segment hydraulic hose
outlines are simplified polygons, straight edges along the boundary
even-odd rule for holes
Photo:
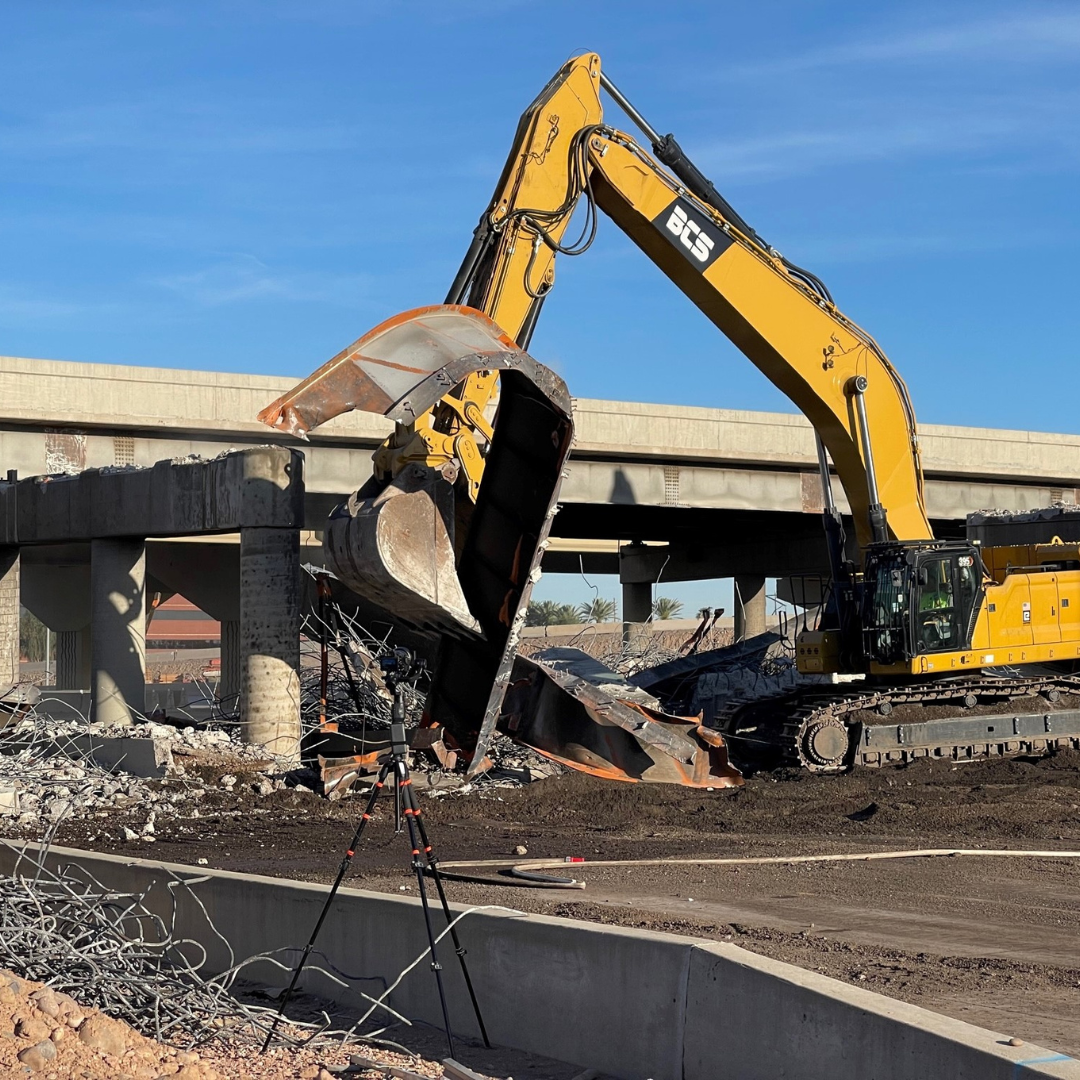
[[[879,861],[899,859],[949,857],[1036,858],[1080,859],[1080,851],[1045,850],[935,848],[834,854],[776,856],[661,858],[614,860],[575,859],[572,865],[595,867],[692,866],[736,866]],[[521,860],[517,859],[439,861],[440,872],[472,869],[483,870],[509,870],[511,877],[485,877],[462,874],[443,874],[448,878],[520,887],[527,881],[526,887],[584,888],[585,884],[569,878],[549,878],[539,872],[566,868],[567,862],[562,859]]]

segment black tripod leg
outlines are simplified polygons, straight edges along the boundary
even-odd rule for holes
[[[430,875],[434,880],[443,911],[450,927],[450,934],[455,949],[481,1034],[486,1047],[490,1048],[491,1044],[481,1012],[465,959],[466,951],[459,938],[453,919],[445,892],[444,885],[428,836],[421,810],[418,806],[414,789],[411,784],[406,789],[407,804],[412,810],[412,816],[417,826]]]
[[[431,966],[436,978],[448,1044],[450,1058],[456,1057],[444,985],[442,979],[442,968],[437,959],[435,938],[426,888],[419,838],[412,801],[411,784],[407,766],[402,760],[396,764],[397,787],[404,801],[404,816],[407,824],[412,847],[412,864],[415,871],[431,953]]]
[[[361,816],[351,842],[343,858],[336,878],[328,894],[322,910],[294,973],[263,1044],[261,1053],[267,1050],[317,939],[333,901],[341,885],[377,801],[384,788],[386,777],[392,765],[388,762],[381,769],[364,811]]]

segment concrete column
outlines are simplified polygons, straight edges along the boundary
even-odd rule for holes
[[[18,682],[20,677],[20,558],[19,547],[3,545],[0,549],[0,690],[6,685]]]
[[[622,582],[622,597],[623,621],[629,623],[640,623],[649,621],[652,611],[652,584],[648,582]]]
[[[766,629],[766,606],[765,577],[761,575],[738,575],[734,578],[735,590],[735,615],[734,640],[738,642],[764,633]]]
[[[623,631],[622,635],[624,646],[631,646],[635,638],[640,639],[648,630],[640,625],[650,621],[652,613],[652,587],[658,576],[658,567],[666,559],[667,551],[656,547],[649,547],[639,541],[635,541],[619,548],[619,576],[622,587]]]
[[[221,680],[219,690],[219,696],[230,708],[235,702],[235,698],[241,693],[242,671],[241,623],[239,619],[221,620],[220,657]]]
[[[299,531],[292,528],[249,527],[241,530],[240,565],[241,729],[245,741],[262,746],[277,757],[291,763],[299,760],[300,720],[299,645],[300,628]]]
[[[91,633],[89,625],[77,630],[62,630],[57,632],[56,667],[56,688],[66,690],[88,690],[91,685]]]
[[[132,710],[142,715],[145,710],[145,542],[137,539],[94,539],[91,544],[92,722],[101,724],[128,725],[132,724]]]

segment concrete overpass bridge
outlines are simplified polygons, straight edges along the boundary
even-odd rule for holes
[[[827,569],[820,520],[822,497],[811,426],[799,415],[577,399],[577,439],[544,567],[549,572],[619,573],[624,585],[624,618],[645,618],[651,583],[662,565],[665,581],[735,576],[743,598],[759,598],[763,617],[763,578]],[[164,458],[211,457],[230,449],[270,443],[300,445],[305,454],[306,528],[317,532],[328,510],[370,476],[370,453],[390,427],[380,418],[358,412],[336,418],[302,445],[257,423],[256,413],[296,382],[291,378],[0,357],[4,389],[0,402],[0,468],[25,476],[107,466],[150,465]],[[1080,499],[1080,435],[924,425],[920,429],[930,516],[939,535],[958,535],[968,512],[989,507],[1017,510]]]

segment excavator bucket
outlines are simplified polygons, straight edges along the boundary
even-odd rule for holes
[[[427,724],[443,726],[474,772],[479,768],[498,717],[529,600],[554,513],[573,431],[570,397],[562,380],[519,348],[483,313],[466,307],[442,305],[405,312],[376,327],[258,415],[265,424],[300,437],[334,417],[356,408],[380,413],[402,425],[412,425],[473,371],[498,371],[500,380],[499,406],[476,500],[456,499],[454,463],[437,470],[421,463],[406,466],[388,484],[374,478],[331,514],[324,543],[328,566],[346,585],[402,620],[442,636],[425,714]]]
[[[480,625],[470,613],[457,576],[454,545],[455,489],[441,474],[418,465],[405,468],[388,486],[369,494],[362,489],[347,502],[334,509],[325,526],[324,547],[329,568],[355,592],[370,599],[400,619],[419,628],[452,633],[479,632]]]
[[[457,575],[458,523],[472,512],[471,502],[459,507],[452,464],[438,471],[419,463],[407,466],[387,484],[374,478],[329,516],[324,546],[329,568],[352,589],[415,627],[442,633],[482,633],[480,624],[470,611]],[[261,421],[300,437],[328,420],[350,409],[378,412],[402,424],[411,424],[472,371],[519,367],[522,354],[505,334],[479,311],[444,305],[407,312],[380,324],[258,415]]]

